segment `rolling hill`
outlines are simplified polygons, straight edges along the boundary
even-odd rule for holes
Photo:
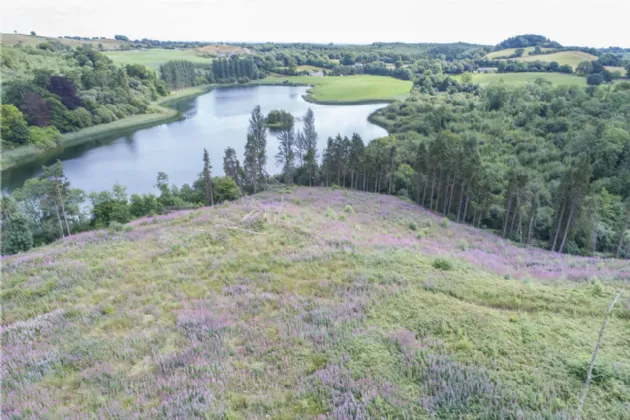
[[[108,38],[104,39],[84,40],[79,40],[55,37],[35,36],[20,34],[1,34],[2,46],[9,46],[21,45],[26,46],[34,46],[41,43],[52,41],[57,41],[63,44],[74,47],[86,44],[91,44],[96,47],[98,44],[102,44],[104,50],[116,50],[128,42]]]
[[[618,288],[628,293],[628,261],[576,257],[517,247],[492,234],[447,221],[414,205],[391,196],[320,188],[283,189],[255,195],[229,204],[138,220],[121,230],[86,232],[33,251],[3,259],[2,390],[5,396],[1,417],[32,418],[99,417],[124,418],[572,418],[604,313]],[[625,298],[610,318],[582,419],[627,419],[630,400],[630,348],[627,335],[630,310]]]
[[[596,56],[580,51],[562,51],[556,53],[533,56],[524,56],[513,60],[522,61],[537,61],[552,62],[554,61],[561,65],[569,65],[576,68],[579,63],[583,61],[592,61],[597,60]]]

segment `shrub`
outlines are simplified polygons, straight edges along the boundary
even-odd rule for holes
[[[458,248],[463,251],[464,251],[468,250],[469,246],[468,242],[467,241],[462,239],[458,243]]]
[[[124,227],[125,226],[121,223],[116,221],[112,221],[109,225],[109,231],[112,232],[119,232],[123,231]]]
[[[445,217],[443,218],[442,219],[440,223],[441,226],[445,228],[448,227],[449,223],[449,219]]]
[[[344,208],[344,212],[349,213],[354,213],[354,210],[352,206],[350,205],[346,205]]]
[[[453,266],[451,262],[449,260],[442,258],[438,258],[433,261],[432,266],[437,269],[441,270],[446,271],[452,270]]]
[[[415,222],[411,222],[409,225],[410,230],[415,231],[419,228],[418,227],[416,223]]]

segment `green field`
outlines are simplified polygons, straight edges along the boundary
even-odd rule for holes
[[[386,102],[402,99],[411,91],[412,81],[404,81],[390,77],[366,75],[325,77],[309,76],[288,76],[274,75],[261,80],[251,82],[255,84],[283,84],[286,80],[290,83],[313,86],[306,99],[318,103],[344,103],[348,104],[355,103]]]
[[[526,62],[537,61],[550,62],[554,61],[561,65],[569,65],[576,68],[579,63],[583,61],[590,61],[597,60],[596,56],[579,51],[563,51],[555,53],[535,56],[522,57],[513,59],[519,61],[528,61]]]
[[[301,66],[297,66],[297,70],[300,71],[305,71],[303,70],[310,71],[319,71],[324,70],[324,68],[310,65],[299,65]]]
[[[516,48],[508,48],[510,49],[505,49],[488,53],[486,56],[487,59],[499,59],[508,57],[515,53]],[[524,50],[523,56],[527,56],[535,50],[535,47],[527,47],[522,49]],[[551,50],[550,48],[540,48],[543,52]]]
[[[2,303],[3,393],[2,418],[39,419],[85,418],[216,419],[573,419],[604,312],[619,288],[626,293],[609,320],[582,419],[628,419],[630,399],[630,362],[627,263],[620,260],[576,257],[523,248],[460,224],[444,222],[434,214],[392,196],[319,188],[282,188],[214,207],[144,218],[127,224],[124,228],[80,233],[44,247],[3,259]]]
[[[201,57],[195,50],[169,49],[154,48],[154,49],[143,50],[113,51],[107,52],[106,55],[112,59],[115,64],[142,64],[153,69],[157,70],[162,63],[173,60],[186,60],[198,63],[211,63],[213,59]]]
[[[578,76],[558,73],[544,73],[532,72],[530,73],[476,73],[472,74],[473,82],[482,85],[482,86],[501,81],[509,85],[515,85],[533,82],[539,78],[550,82],[555,85],[571,85],[586,86],[586,79]],[[457,79],[461,79],[461,76],[453,76]]]
[[[24,46],[34,46],[38,44],[50,41],[57,41],[63,44],[74,47],[86,44],[91,44],[95,47],[102,43],[104,50],[115,50],[127,42],[111,39],[106,39],[88,40],[88,41],[68,39],[55,37],[35,36],[19,34],[1,34],[2,45],[7,46],[23,45]]]
[[[619,66],[605,66],[605,69],[611,72],[619,72],[623,78],[624,77],[625,77],[627,72],[626,68]]]

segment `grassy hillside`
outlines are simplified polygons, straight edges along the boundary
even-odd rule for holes
[[[561,65],[569,65],[576,68],[579,63],[583,61],[590,61],[597,60],[596,56],[580,51],[563,51],[555,53],[533,56],[525,56],[514,59],[520,61],[528,61],[526,62],[535,61],[552,62],[554,61]]]
[[[390,77],[366,75],[325,77],[311,76],[291,76],[275,75],[251,83],[260,84],[281,84],[285,82],[307,85],[312,85],[313,89],[309,92],[308,99],[318,103],[352,103],[385,102],[402,99],[411,91],[412,81],[404,81]]]
[[[394,197],[319,188],[267,192],[232,204],[135,221],[121,232],[88,232],[34,251],[4,259],[2,339],[3,393],[2,417],[29,418],[99,417],[112,418],[421,418],[567,418],[573,414],[606,307],[619,287],[627,294],[609,320],[583,419],[628,419],[630,399],[630,348],[628,341],[628,262],[573,257],[514,247],[495,236],[448,222]]]
[[[54,37],[36,36],[17,34],[6,34],[1,34],[2,45],[7,46],[23,45],[24,46],[34,46],[41,43],[49,41],[57,41],[63,44],[74,47],[86,44],[92,44],[95,48],[99,44],[103,44],[103,49],[108,50],[115,50],[121,48],[119,47],[127,42],[113,39],[99,39],[86,41]]]
[[[198,63],[211,63],[213,59],[206,57],[202,57],[199,53],[194,50],[174,49],[152,48],[153,49],[141,50],[114,51],[107,52],[106,55],[113,60],[115,64],[141,64],[157,70],[160,65],[168,61],[177,60],[186,60]]]
[[[486,56],[487,59],[495,59],[506,58],[510,56],[516,52],[517,48],[508,48],[510,49],[505,49],[488,53]],[[522,49],[524,50],[523,56],[527,56],[535,50],[535,47],[527,47]],[[544,47],[540,50],[544,52],[552,49],[549,48],[544,48]]]
[[[476,73],[472,74],[473,82],[483,86],[503,80],[504,83],[511,85],[517,85],[532,82],[540,78],[548,81],[555,85],[571,85],[586,86],[586,79],[578,76],[558,73],[544,73],[533,72],[529,73],[489,73],[485,74],[481,73]],[[457,79],[461,78],[461,76],[453,76]]]

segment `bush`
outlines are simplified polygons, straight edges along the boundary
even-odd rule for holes
[[[438,258],[433,261],[432,266],[437,269],[445,271],[449,271],[453,269],[453,265],[452,264],[449,260],[442,258]]]
[[[445,217],[443,218],[442,219],[440,223],[441,226],[445,228],[448,227],[449,223],[449,219]]]
[[[419,228],[418,227],[416,223],[415,222],[411,222],[409,225],[410,230],[415,231]]]
[[[124,225],[121,223],[115,221],[111,221],[109,225],[109,231],[112,232],[122,232],[124,229]]]
[[[350,205],[346,205],[344,208],[344,212],[349,213],[354,213],[354,210],[352,206]]]

